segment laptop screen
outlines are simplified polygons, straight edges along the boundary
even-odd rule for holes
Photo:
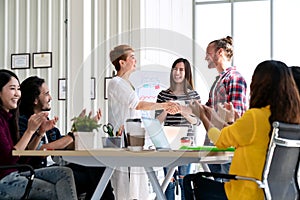
[[[164,132],[163,128],[158,119],[148,118],[142,117],[142,121],[144,125],[146,131],[149,135],[152,142],[157,150],[162,149],[171,149],[170,146],[170,145]]]
[[[142,119],[145,129],[149,135],[152,142],[156,148],[157,149],[167,149],[178,150],[181,146],[181,138],[187,136],[188,128],[188,127],[167,126],[162,126],[159,120],[158,119],[148,118],[142,118]]]

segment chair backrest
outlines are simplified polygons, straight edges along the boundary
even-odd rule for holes
[[[300,149],[300,124],[290,124],[279,122],[273,122],[273,131],[269,146],[264,169],[263,176],[263,182],[265,185],[264,192],[265,190],[266,199],[281,200],[283,199],[288,200],[295,200],[299,199],[299,187],[297,179],[297,172],[299,167]]]

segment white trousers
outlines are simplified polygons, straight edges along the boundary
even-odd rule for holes
[[[148,179],[147,175],[143,167],[130,167],[130,179],[129,176],[128,171],[128,167],[118,167],[115,171],[112,176],[111,181],[113,187],[116,200],[130,200],[135,199],[140,200],[144,200],[148,199],[149,194]]]

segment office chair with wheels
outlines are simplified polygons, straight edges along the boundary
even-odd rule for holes
[[[27,200],[29,196],[29,195],[32,185],[35,174],[34,169],[33,170],[32,166],[25,164],[17,164],[15,165],[8,165],[0,166],[0,169],[14,169],[14,168],[19,170],[20,171],[28,171],[30,172],[29,176],[27,176],[28,180],[27,187],[26,185],[25,191],[21,199],[22,200]]]
[[[299,184],[297,179],[297,175],[299,167],[300,149],[300,124],[291,124],[279,122],[275,122],[271,125],[273,126],[272,136],[269,145],[262,177],[262,181],[249,177],[245,177],[236,175],[226,174],[222,174],[206,172],[200,172],[190,176],[188,180],[186,180],[189,184],[185,185],[189,191],[193,191],[195,200],[197,197],[195,188],[197,188],[196,181],[197,177],[207,177],[222,178],[238,180],[243,180],[252,181],[256,182],[258,186],[264,190],[265,199],[282,200],[282,199],[289,200],[299,200]]]

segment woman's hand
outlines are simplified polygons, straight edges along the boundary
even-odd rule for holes
[[[29,118],[28,123],[27,129],[32,135],[41,125],[41,124],[47,121],[48,113],[46,112],[41,112],[37,114],[34,114]]]
[[[224,121],[224,119],[220,117],[220,116],[216,111],[211,108],[211,119],[210,117],[211,124],[215,127],[217,127],[220,131],[223,128],[226,123],[226,121]]]
[[[194,125],[198,124],[196,125],[199,125],[200,124],[199,119],[192,111],[192,108],[189,106],[184,105],[180,105],[181,109],[181,115],[190,123]]]
[[[201,119],[202,122],[203,120],[204,116],[205,117],[209,119],[210,119],[211,108],[205,105],[202,105],[199,101],[195,100],[190,102],[189,106],[192,110],[193,113]]]
[[[190,102],[189,106],[194,114],[200,118],[200,105],[201,105],[197,100],[194,100],[190,101]]]
[[[226,103],[226,102],[223,104],[218,104],[218,113],[220,117],[221,118],[227,123],[233,123],[238,117],[239,119],[239,117],[238,113],[235,110],[232,103]]]
[[[203,123],[207,131],[212,127],[217,127],[218,129],[222,129],[224,125],[224,120],[219,117],[218,113],[214,111],[214,109],[210,107],[205,105],[201,105],[199,102],[195,101],[194,104],[195,105],[192,105],[194,112],[198,112],[199,117]]]

